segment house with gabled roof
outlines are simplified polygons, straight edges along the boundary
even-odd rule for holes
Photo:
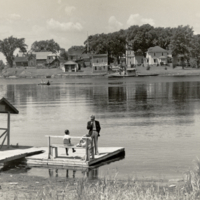
[[[31,53],[36,55],[36,60],[37,64],[46,64],[48,55],[52,54],[52,52],[33,52]]]
[[[127,67],[132,67],[134,65],[139,65],[143,64],[144,60],[144,58],[143,54],[139,51],[134,52],[133,50],[127,49],[126,52],[126,63]]]
[[[24,67],[28,66],[28,57],[24,56],[20,57],[16,56],[14,60],[14,62],[17,67],[24,66]]]
[[[28,67],[32,66],[30,67],[36,66],[36,55],[34,54],[24,54],[20,56],[18,55],[15,57],[14,62],[15,66],[19,67],[24,66],[22,67],[26,67],[30,66]]]
[[[48,67],[55,66],[53,67],[58,67],[60,64],[59,56],[57,54],[50,52],[29,52],[31,53],[26,54],[28,53],[24,54],[25,53],[16,56],[14,60],[16,66],[21,67],[19,66],[24,66],[24,67],[28,66],[45,65],[50,66]]]
[[[92,71],[94,73],[107,73],[108,69],[108,55],[106,54],[93,54],[91,59]]]
[[[150,65],[157,64],[155,65],[159,64],[157,65],[167,64],[167,61],[168,51],[158,46],[153,46],[155,47],[150,47],[146,53],[147,64],[148,63]]]

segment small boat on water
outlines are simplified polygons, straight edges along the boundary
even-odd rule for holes
[[[50,84],[49,80],[48,82],[42,82],[37,85],[50,85]]]
[[[127,77],[136,77],[137,75],[136,68],[128,68],[124,71],[119,70],[118,72],[117,72],[107,75],[108,78],[119,78],[122,77],[120,78]]]

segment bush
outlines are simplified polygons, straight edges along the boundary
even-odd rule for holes
[[[194,68],[198,68],[197,63],[195,60],[191,60],[189,64],[190,64],[190,67]]]
[[[146,68],[146,70],[150,70],[150,66],[148,65]]]

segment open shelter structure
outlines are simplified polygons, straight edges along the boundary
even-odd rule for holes
[[[65,72],[74,72],[78,71],[79,68],[78,63],[77,63],[73,61],[68,61],[64,63]]]
[[[1,144],[0,149],[1,149],[7,137],[7,148],[11,147],[10,146],[10,114],[19,114],[19,112],[7,99],[3,97],[0,101],[0,113],[6,113],[7,115],[7,128],[0,128],[0,130],[2,130],[4,131],[0,136],[1,139],[4,135],[4,138]]]

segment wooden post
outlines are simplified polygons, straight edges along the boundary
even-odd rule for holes
[[[50,142],[50,136],[48,136],[48,149],[49,147],[48,155],[48,159],[52,158],[51,157],[51,149],[50,144],[51,140]]]
[[[86,149],[85,160],[88,161],[89,160],[88,147],[88,139],[86,137]]]
[[[11,147],[10,146],[10,112],[8,111],[7,125],[7,148]]]
[[[58,156],[58,149],[59,148],[55,147],[55,158],[59,157]]]
[[[94,146],[92,141],[91,146],[91,151],[92,159],[94,159]]]

